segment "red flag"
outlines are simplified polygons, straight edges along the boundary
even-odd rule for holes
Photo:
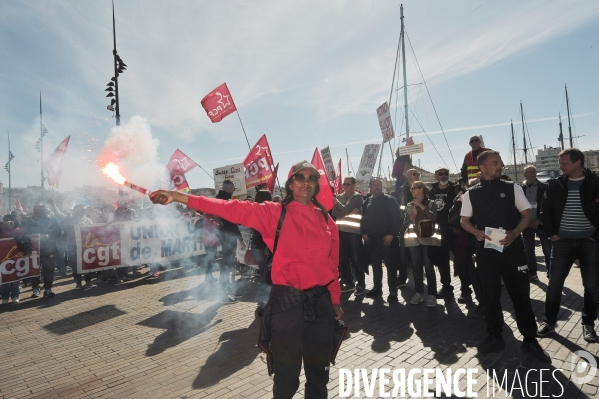
[[[267,186],[267,190],[274,194],[275,183],[276,181],[279,164],[277,164],[275,168],[271,179],[268,181]]]
[[[202,107],[204,108],[212,123],[220,122],[226,116],[236,111],[236,107],[226,84],[225,82],[207,95],[201,100]]]
[[[274,165],[266,135],[263,135],[252,148],[244,160],[246,188],[250,188],[268,182],[273,176]]]
[[[70,135],[61,142],[61,143],[50,155],[43,164],[43,168],[46,172],[49,186],[54,188],[58,188],[60,178],[62,171],[62,167],[64,156],[67,150],[68,144],[70,139]]]
[[[316,198],[329,212],[333,207],[333,192],[331,187],[330,182],[326,173],[324,163],[317,147],[316,149],[311,162],[314,167],[319,171],[320,175],[319,183],[320,187],[320,191]]]
[[[177,149],[170,158],[169,162],[166,168],[167,173],[178,191],[190,191],[189,186],[184,176],[185,172],[186,173],[193,168],[198,165],[181,151]]]
[[[343,192],[342,186],[341,167],[341,158],[338,163],[338,166],[335,181],[334,180],[335,188],[335,194],[342,194]]]

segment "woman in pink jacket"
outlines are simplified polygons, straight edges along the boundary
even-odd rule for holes
[[[340,304],[340,289],[338,277],[338,265],[339,243],[336,225],[316,198],[319,191],[319,171],[306,160],[292,166],[285,184],[286,196],[282,204],[270,202],[254,203],[247,201],[226,201],[163,190],[152,193],[149,198],[155,203],[162,204],[178,202],[203,212],[219,216],[231,222],[253,228],[261,233],[268,248],[273,251],[278,225],[283,215],[283,220],[272,265],[272,291],[263,315],[259,342],[259,346],[267,353],[269,361],[269,373],[274,373],[274,398],[292,398],[299,387],[299,377],[303,358],[306,379],[305,398],[326,398],[330,364],[338,347],[338,342],[334,342],[335,320],[339,320],[343,314]]]

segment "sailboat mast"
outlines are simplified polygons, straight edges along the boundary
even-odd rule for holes
[[[516,151],[515,137],[514,134],[513,121],[511,121],[511,133],[513,152],[514,160],[515,180],[516,181],[518,181],[517,174],[517,170]]]
[[[561,117],[561,113],[559,113],[559,126],[560,134],[558,138],[559,143],[560,141],[562,152],[564,149],[564,141],[562,125]]]
[[[346,148],[346,160],[348,172],[347,176],[350,176],[350,170],[349,157],[347,147]]]
[[[569,129],[569,138],[570,148],[573,148],[573,139],[571,125],[571,116],[570,111],[568,94],[567,89],[567,85],[565,85],[566,102],[567,108],[568,117]]]
[[[523,109],[522,102],[520,102],[521,114],[522,124],[523,134],[523,138],[524,148],[523,148],[525,160],[525,164],[528,165],[528,161],[527,154],[528,150],[527,148],[526,137],[525,126],[524,122]]]
[[[43,164],[44,160],[43,155],[43,143],[44,129],[42,119],[42,104],[41,91],[40,94],[40,161],[41,175],[40,173],[41,179],[41,190],[42,202],[44,199],[44,175]]]
[[[403,3],[400,8],[401,30],[400,36],[402,56],[403,72],[403,78],[404,100],[405,126],[406,130],[406,140],[409,136],[409,127],[407,89],[406,63],[405,52],[405,29],[404,24]]]

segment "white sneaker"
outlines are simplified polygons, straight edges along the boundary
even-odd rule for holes
[[[416,293],[413,297],[410,302],[411,304],[416,305],[422,302],[424,299],[421,293]]]
[[[19,298],[13,298],[12,303],[15,304],[19,303],[19,301],[20,303]]]
[[[437,299],[435,295],[428,295],[426,299],[426,306],[429,307],[436,307],[437,305]]]

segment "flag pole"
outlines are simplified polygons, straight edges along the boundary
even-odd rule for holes
[[[43,130],[44,130],[42,119],[42,104],[41,91],[40,94],[40,155],[41,181],[41,190],[42,202],[44,199],[44,183],[43,162],[44,164],[43,155],[43,138],[44,134]]]
[[[9,212],[12,212],[12,199],[11,178],[11,155],[12,155],[10,147],[10,134],[8,130],[7,129],[8,139],[8,164],[9,184],[8,192],[9,204]]]
[[[245,136],[249,151],[250,149],[251,151],[251,145],[250,147],[249,141],[247,137],[247,135],[244,128],[242,121],[240,117],[239,112],[236,107],[236,113],[240,122],[244,135]]]

